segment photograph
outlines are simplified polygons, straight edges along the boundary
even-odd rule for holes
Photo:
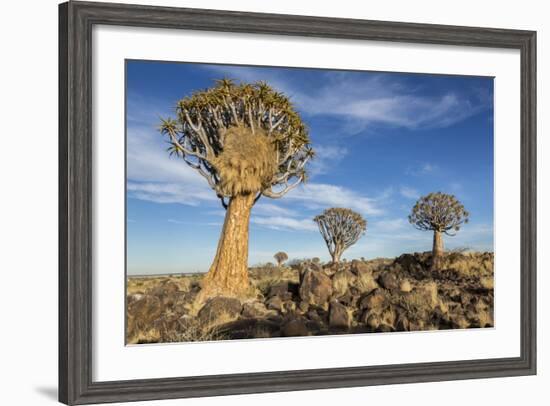
[[[494,328],[493,178],[494,174],[493,77],[211,64],[126,59],[126,344],[142,344],[463,329]]]

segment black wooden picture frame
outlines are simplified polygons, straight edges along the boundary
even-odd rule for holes
[[[99,3],[70,2],[59,5],[59,401],[68,404],[79,404],[209,396],[435,381],[527,375],[536,374],[536,32],[527,31],[328,18]],[[521,338],[521,352],[518,358],[484,359],[460,361],[272,372],[139,380],[98,382],[92,380],[92,198],[92,28],[94,24],[268,34],[381,41],[519,49],[521,56]]]

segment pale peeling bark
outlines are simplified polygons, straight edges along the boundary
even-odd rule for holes
[[[442,232],[438,231],[434,231],[433,241],[432,256],[432,270],[440,269],[441,264],[441,260],[443,256],[444,250]]]
[[[339,248],[337,248],[331,254],[332,262],[334,263],[338,263],[340,260],[341,256],[343,252],[343,249]]]
[[[438,231],[434,231],[433,246],[433,256],[435,257],[439,257],[443,255],[444,249],[442,234],[442,233]]]
[[[249,219],[255,196],[251,194],[234,196],[229,202],[216,254],[213,262],[208,273],[203,280],[201,294],[205,298],[219,295],[240,297],[246,294],[249,288],[248,267]]]

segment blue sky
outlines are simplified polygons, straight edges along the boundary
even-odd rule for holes
[[[316,158],[309,166],[310,180],[280,199],[261,198],[253,208],[251,220],[249,264],[271,261],[274,252],[286,251],[290,258],[318,257],[329,260],[326,246],[311,218],[328,207],[348,207],[362,214],[368,221],[366,234],[344,254],[344,258],[394,257],[406,252],[431,250],[432,233],[415,230],[407,221],[407,215],[418,197],[433,191],[455,194],[470,212],[470,222],[454,237],[445,237],[446,248],[466,247],[483,251],[493,249],[493,79],[477,77],[321,70],[316,69],[276,68],[137,61],[127,61],[127,261],[129,274],[141,274],[207,271],[214,254],[223,221],[224,210],[204,179],[180,159],[168,156],[166,143],[158,131],[159,117],[173,116],[176,101],[200,89],[210,87],[216,79],[227,77],[246,82],[262,80],[289,96],[308,127]]]

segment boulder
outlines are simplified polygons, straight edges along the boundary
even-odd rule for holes
[[[321,322],[309,320],[305,320],[305,324],[308,331],[308,335],[318,335],[323,330],[323,326]]]
[[[363,310],[364,309],[380,312],[383,310],[386,305],[388,300],[386,296],[381,289],[377,289],[361,299],[359,303],[359,308]]]
[[[381,273],[378,278],[378,283],[383,287],[386,289],[390,290],[394,290],[399,288],[399,284],[396,276],[393,272],[385,272]]]
[[[433,310],[439,304],[438,287],[435,282],[430,282],[414,290],[421,296],[428,307]]]
[[[127,309],[128,313],[129,325],[131,320],[139,321],[142,325],[147,326],[162,315],[162,305],[160,300],[158,297],[150,295],[146,295],[141,298],[130,304]]]
[[[242,316],[246,318],[252,318],[257,319],[266,318],[273,315],[276,315],[276,312],[273,310],[268,310],[264,304],[260,302],[248,302],[243,305]]]
[[[176,313],[181,314],[192,312],[192,311],[195,306],[195,301],[199,291],[191,290],[188,292],[179,294],[174,304],[173,308]]]
[[[337,297],[338,302],[339,302],[346,306],[351,307],[355,307],[357,303],[358,299],[358,295],[352,295],[351,291],[348,291],[347,293],[342,296]]]
[[[399,290],[404,293],[408,293],[412,291],[412,286],[410,282],[406,279],[405,279],[401,281],[399,285]]]
[[[300,319],[292,319],[286,322],[285,322],[281,329],[281,335],[285,337],[300,336],[306,336],[310,333],[304,320]]]
[[[344,269],[336,272],[332,277],[332,282],[333,294],[337,297],[341,296],[347,293],[349,286],[354,284],[357,278],[350,270]]]
[[[296,309],[296,303],[291,300],[287,300],[283,302],[282,307],[282,312],[285,313],[294,313]]]
[[[372,329],[374,330],[376,329],[381,325],[380,320],[377,314],[369,314],[369,312],[365,312],[363,319],[366,325]]]
[[[279,283],[272,285],[269,289],[268,293],[268,297],[277,296],[283,296],[288,293],[289,293],[289,289],[288,282],[279,282]]]
[[[399,315],[396,324],[396,330],[399,331],[409,331],[410,329],[410,323],[406,315],[402,314],[403,315]]]
[[[306,263],[302,263],[298,266],[298,270],[300,282],[300,286],[303,281],[303,279],[305,275],[308,271],[311,271],[320,273],[322,272],[324,268],[318,263],[313,263],[310,262]]]
[[[299,304],[298,309],[303,313],[307,313],[309,309],[309,304],[307,302],[301,301]]]
[[[381,324],[382,324],[393,327],[395,325],[397,316],[395,310],[392,306],[388,306],[380,315],[380,320]]]
[[[415,273],[423,270],[423,265],[420,261],[420,259],[416,253],[415,255],[409,254],[404,254],[399,257],[395,259],[394,264],[395,265],[399,264],[404,270],[410,273]]]
[[[342,304],[336,301],[332,301],[330,304],[329,315],[329,325],[331,328],[348,329],[350,326],[351,319],[347,308]]]
[[[240,315],[242,308],[241,302],[237,298],[223,297],[215,297],[208,300],[203,307],[199,310],[198,315],[200,322],[209,325],[222,324],[231,321],[236,320]]]
[[[178,291],[177,292],[165,294],[166,295],[157,296],[161,301],[163,308],[174,308],[179,304],[183,303],[185,299],[186,295],[186,293]]]
[[[307,316],[309,320],[314,321],[320,323],[324,320],[322,318],[317,311],[313,310],[309,310],[306,316]]]
[[[356,260],[352,260],[350,270],[358,276],[359,276],[360,273],[365,273],[372,272],[372,266],[362,261]]]
[[[129,305],[145,297],[145,294],[141,293],[135,293],[127,296],[127,304]]]
[[[283,308],[283,300],[278,296],[272,296],[266,301],[266,305],[267,309],[275,310],[281,312]]]
[[[380,326],[374,331],[384,333],[390,332],[394,332],[395,330],[393,327],[385,324],[380,324]]]
[[[299,291],[301,299],[309,304],[325,307],[326,308],[328,301],[332,294],[332,286],[331,279],[323,273],[307,270],[303,275]]]
[[[379,287],[379,286],[375,279],[371,270],[363,270],[358,272],[357,277],[355,285],[359,292],[363,293],[367,293],[371,292]]]

